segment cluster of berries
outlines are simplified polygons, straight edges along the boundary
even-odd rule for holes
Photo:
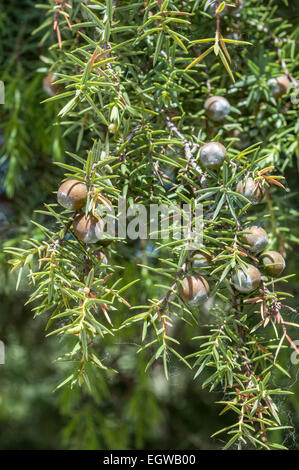
[[[179,293],[181,298],[191,306],[195,306],[206,300],[210,290],[209,285],[205,278],[196,274],[192,274],[184,278],[179,285]],[[241,293],[249,293],[253,291],[260,285],[261,279],[261,274],[259,269],[252,265],[247,265],[246,269],[238,268],[231,278],[231,282],[235,289]],[[212,170],[218,170],[222,165],[225,159],[227,153],[225,148],[220,142],[208,142],[199,149],[199,158],[203,167]],[[248,247],[249,251],[256,254],[262,252],[266,247],[268,243],[268,238],[267,234],[263,228],[256,226],[250,226],[242,236],[243,241]],[[227,99],[221,96],[208,97],[204,105],[207,117],[214,121],[223,121],[230,112],[230,105]],[[236,190],[238,193],[243,195],[254,204],[261,202],[265,194],[264,186],[257,180],[255,180],[251,177],[248,177],[238,183]],[[281,254],[275,251],[266,251],[261,256],[263,269],[267,275],[274,277],[279,275],[285,269],[285,261]],[[275,98],[282,96],[290,86],[290,82],[286,76],[282,76],[268,81],[272,93]],[[205,254],[200,253],[196,253],[193,258],[192,267],[193,272],[211,264],[211,258]]]
[[[275,251],[270,250],[264,252],[269,242],[267,233],[262,227],[256,226],[250,226],[240,234],[242,241],[250,253],[255,255],[260,254],[262,269],[268,276],[275,277],[281,274],[285,267],[285,261],[281,254]],[[212,264],[212,257],[205,253],[196,252],[191,260],[191,270],[197,274],[188,275],[180,282],[179,289],[180,297],[191,306],[196,306],[207,300],[210,289],[208,283],[205,278],[199,275],[203,273],[202,270]],[[232,275],[230,280],[235,289],[241,293],[247,294],[257,289],[261,282],[261,273],[259,269],[252,265],[248,264],[246,268],[238,268]]]
[[[88,192],[86,184],[74,179],[66,181],[60,185],[57,194],[58,203],[63,207],[69,210],[78,211],[84,206],[87,200]],[[87,244],[95,243],[102,239],[103,235],[104,223],[100,217],[92,214],[84,215],[86,214],[78,214],[75,218],[73,224],[74,233],[77,238]],[[108,265],[108,260],[105,254],[99,250],[94,250],[93,255],[104,265]]]
[[[74,233],[77,238],[87,244],[95,243],[102,239],[104,225],[103,220],[98,216],[91,213],[76,215],[73,224]],[[63,182],[58,190],[57,199],[60,205],[69,210],[79,211],[86,203],[88,192],[86,184],[74,179]],[[209,292],[209,285],[205,278],[197,274],[187,276],[180,282],[179,293],[182,299],[193,307],[207,299]],[[261,281],[261,274],[258,268],[249,264],[245,270],[240,268],[232,275],[231,282],[235,289],[242,293],[250,293],[258,287]],[[220,142],[208,142],[199,149],[199,158],[202,166],[208,169],[217,170],[222,166],[227,153],[225,147]],[[230,104],[227,99],[221,96],[212,96],[207,99],[204,105],[207,117],[214,121],[223,121],[230,112]],[[247,245],[252,253],[259,253],[264,250],[268,242],[268,235],[261,227],[253,226],[247,229],[243,236],[243,240]],[[244,196],[254,204],[258,203],[263,199],[265,191],[260,182],[248,177],[238,183],[236,191]],[[264,271],[271,276],[278,276],[285,267],[285,260],[277,251],[267,251],[261,255]],[[290,82],[286,76],[282,76],[268,81],[272,93],[275,98],[282,96],[290,86]],[[192,267],[193,271],[197,271],[211,264],[211,257],[202,253],[197,253],[193,256]],[[43,85],[46,92],[52,96],[59,92],[59,86],[53,84],[55,77],[51,72],[44,80]],[[107,258],[99,249],[93,253],[103,264],[108,264]],[[243,7],[243,2],[239,1],[239,8]],[[116,130],[111,128],[111,132]]]

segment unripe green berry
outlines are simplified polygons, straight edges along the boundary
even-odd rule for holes
[[[202,165],[210,169],[219,169],[224,161],[226,154],[226,149],[221,143],[217,142],[209,142],[201,147],[199,152],[200,158]]]
[[[230,105],[227,99],[221,96],[212,96],[214,97],[210,97],[206,100],[204,105],[206,112],[207,115],[211,120],[218,121],[224,120],[227,115],[229,114],[230,110]]]
[[[209,289],[209,285],[203,277],[199,276],[187,276],[179,283],[179,292],[180,296],[188,305],[192,306],[196,306],[208,299]]]
[[[285,266],[285,261],[281,254],[275,251],[267,251],[262,255],[263,259],[262,261],[265,272],[272,277],[276,277],[277,276],[284,270]]]
[[[232,284],[234,285],[235,289],[242,293],[246,294],[251,292],[255,290],[259,285],[261,281],[261,275],[259,270],[255,267],[249,264],[244,271],[240,268],[233,274],[232,279]]]
[[[78,180],[73,179],[63,182],[58,190],[57,195],[57,200],[59,204],[67,209],[72,210],[77,210],[81,208],[85,203],[87,198],[87,194],[88,194],[86,185]]]
[[[242,238],[245,244],[249,245],[249,250],[253,253],[259,253],[265,249],[268,243],[268,236],[266,232],[262,227],[256,226],[251,226],[245,229],[247,233],[242,234]]]

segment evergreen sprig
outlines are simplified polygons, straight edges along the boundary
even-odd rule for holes
[[[44,235],[43,240],[29,239],[23,248],[7,248],[14,269],[19,269],[19,282],[28,269],[33,289],[30,299],[35,315],[47,314],[50,333],[61,337],[70,347],[58,360],[72,362],[72,370],[58,387],[86,383],[91,390],[92,367],[116,372],[98,355],[98,344],[136,324],[141,324],[142,344],[136,351],[148,356],[146,370],[157,361],[162,360],[166,378],[169,378],[169,355],[195,370],[195,379],[205,375],[201,386],[224,391],[222,414],[229,411],[236,415],[236,423],[213,434],[227,433],[228,439],[224,447],[280,449],[284,446],[271,441],[271,431],[289,428],[281,423],[274,396],[292,393],[282,388],[273,388],[272,377],[276,370],[289,377],[289,373],[279,362],[279,351],[288,344],[299,352],[289,333],[289,326],[299,326],[287,319],[294,311],[288,303],[289,292],[281,292],[280,284],[287,283],[289,274],[275,279],[263,272],[261,285],[253,293],[241,294],[233,285],[231,277],[252,265],[261,269],[261,257],[251,252],[243,237],[250,225],[262,223],[269,233],[269,249],[277,249],[285,256],[296,238],[289,230],[296,214],[289,214],[285,194],[288,189],[283,174],[298,153],[296,106],[290,96],[296,90],[295,47],[298,31],[288,33],[290,24],[276,16],[276,2],[248,1],[236,16],[228,16],[226,2],[177,1],[79,1],[61,2],[49,0],[40,6],[45,10],[45,21],[36,31],[42,44],[49,44],[48,63],[63,91],[44,101],[59,105],[60,126],[75,140],[75,151],[67,152],[71,163],[57,162],[67,178],[74,178],[86,184],[88,192],[85,214],[94,213],[108,205],[116,209],[118,196],[126,197],[131,208],[136,201],[145,204],[165,204],[170,209],[179,204],[203,204],[203,252],[212,260],[201,272],[211,285],[208,313],[183,301],[179,293],[183,278],[195,272],[190,251],[186,249],[187,239],[164,239],[160,231],[156,245],[157,255],[154,262],[140,262],[141,271],[151,279],[151,289],[146,290],[143,305],[130,305],[122,292],[140,288],[144,281],[133,278],[127,284],[122,281],[122,267],[113,262],[121,245],[135,253],[136,249],[123,240],[112,240],[108,247],[102,242],[97,243],[109,257],[109,265],[103,265],[94,255],[93,247],[77,239],[72,224],[78,213],[59,209],[56,203],[45,204],[45,209],[39,212],[48,222],[42,225],[35,222]],[[200,161],[200,148],[209,141],[225,143],[227,154],[220,170],[204,168]],[[230,100],[231,112],[223,123],[213,122],[206,117],[204,107],[206,97],[223,94]],[[193,337],[197,350],[186,356],[182,354],[177,325],[185,323],[196,330],[198,321],[205,334]],[[285,73],[294,86],[280,99],[273,98],[268,80]],[[257,206],[237,189],[249,177],[266,196]],[[113,315],[119,304],[127,306],[128,314],[120,325],[114,326]],[[210,37],[211,27],[217,29],[215,38]],[[207,41],[215,43],[205,50]],[[190,62],[191,52],[198,57]],[[210,8],[216,3],[216,13]],[[56,36],[50,32],[53,24]]]

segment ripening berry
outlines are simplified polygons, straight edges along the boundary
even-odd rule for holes
[[[54,73],[49,73],[43,80],[43,88],[46,93],[51,97],[55,96],[55,95],[59,94],[60,91],[62,91],[62,85],[52,83],[54,82],[58,79],[57,78]]]
[[[265,272],[272,277],[276,277],[277,276],[284,270],[285,266],[285,261],[281,254],[275,251],[267,251],[262,255],[263,259],[262,261]]]
[[[255,267],[249,264],[244,271],[240,268],[233,274],[232,278],[232,282],[236,290],[237,290],[241,293],[249,293],[255,290],[259,285],[261,281],[261,275],[259,270]]]
[[[88,194],[86,185],[78,180],[73,179],[63,182],[58,190],[57,195],[57,199],[59,204],[68,209],[73,210],[77,210],[81,208],[85,203],[87,198],[87,194]]]
[[[229,114],[230,110],[230,105],[227,99],[223,97],[219,96],[212,96],[214,97],[209,97],[205,102],[204,106],[206,111],[207,116],[212,120],[216,121],[220,121],[222,120]]]
[[[249,251],[253,253],[259,253],[265,249],[268,243],[268,236],[266,232],[262,227],[256,226],[251,226],[245,229],[247,233],[242,234],[242,238],[245,244],[250,246],[249,247]]]
[[[273,78],[268,81],[268,84],[270,87],[272,95],[276,98],[278,98],[285,94],[288,89],[290,85],[290,82],[286,75],[285,75],[274,78]]]
[[[57,196],[57,200],[60,205],[67,209],[72,210],[77,210],[83,207],[86,201],[87,197],[87,188],[85,184],[78,181],[78,180],[73,179],[62,183],[58,190]]]
[[[209,285],[203,277],[199,276],[186,276],[179,285],[179,293],[181,298],[187,303],[191,306],[197,306],[208,298],[209,290]]]
[[[210,265],[211,263],[211,258],[207,255],[204,253],[200,253],[198,252],[193,255],[191,260],[192,262],[192,270],[200,272],[201,269],[206,267]]]
[[[74,230],[75,235],[81,240],[86,243],[95,243],[100,240],[103,235],[104,223],[102,219],[91,214],[86,215],[88,216],[82,215],[77,216],[73,224]]]
[[[226,149],[221,143],[217,142],[209,142],[201,147],[199,153],[201,162],[204,167],[211,169],[216,169],[220,168],[225,158],[226,154]]]
[[[108,265],[108,259],[106,255],[100,250],[95,250],[93,253],[93,254],[100,262],[100,264]]]
[[[263,197],[264,197],[265,191],[264,187],[257,181],[256,182],[253,178],[249,177],[249,178],[243,180],[239,182],[236,189],[238,193],[243,195],[244,196],[252,202],[252,204],[256,204],[262,201]]]

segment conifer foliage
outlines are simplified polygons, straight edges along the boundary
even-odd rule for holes
[[[274,372],[290,377],[286,365],[280,362],[281,350],[298,351],[292,332],[296,329],[295,312],[289,303],[288,281],[293,275],[288,269],[288,257],[296,238],[289,229],[294,222],[288,203],[291,194],[283,174],[299,156],[297,115],[299,94],[295,68],[298,33],[292,26],[290,2],[271,0],[221,1],[183,0],[47,0],[35,6],[44,12],[44,20],[34,32],[36,39],[47,46],[47,55],[41,58],[46,68],[43,85],[48,97],[41,106],[55,102],[58,112],[58,126],[70,142],[65,158],[54,159],[61,173],[61,184],[32,219],[41,236],[29,238],[16,247],[6,248],[13,271],[18,272],[18,284],[27,278],[32,286],[30,300],[34,314],[47,317],[47,335],[57,335],[61,341],[60,361],[69,361],[69,372],[57,388],[85,386],[93,393],[94,374],[99,370],[106,376],[118,372],[101,351],[117,337],[135,338],[136,326],[141,335],[135,353],[147,358],[147,374],[155,374],[154,364],[162,362],[166,381],[171,379],[170,361],[182,362],[203,388],[223,392],[223,399],[218,402],[219,412],[236,415],[232,424],[214,432],[225,437],[224,448],[245,448],[272,449],[285,447],[272,441],[271,431],[289,428],[289,423],[282,423],[276,397],[293,393],[273,381]],[[119,197],[125,198],[132,216],[136,202],[148,208],[153,204],[165,205],[172,214],[177,206],[203,204],[203,241],[197,250],[189,250],[187,238],[164,237],[160,229],[155,240],[102,239],[104,215],[113,207],[117,215]],[[180,330],[188,328],[193,353],[183,355]],[[125,257],[139,269],[123,269]],[[127,315],[120,318],[119,310]]]

